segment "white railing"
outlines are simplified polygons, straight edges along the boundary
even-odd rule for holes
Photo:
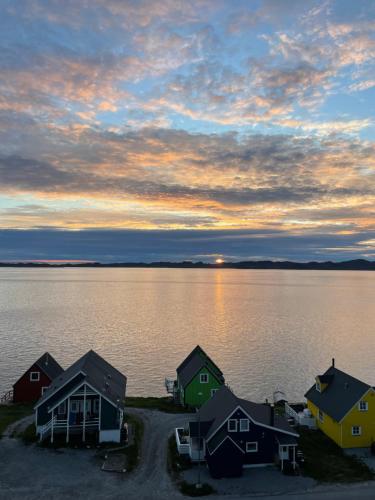
[[[99,418],[92,418],[88,419],[84,422],[77,424],[69,424],[67,419],[60,419],[55,415],[52,419],[40,428],[40,440],[43,440],[43,437],[52,430],[52,422],[53,424],[53,429],[62,429],[62,428],[66,429],[69,427],[71,430],[87,428],[99,426]]]
[[[302,426],[306,426],[313,429],[316,428],[316,424],[315,419],[311,414],[309,415],[307,414],[303,411],[299,411],[297,412],[290,404],[286,403],[285,404],[285,414],[290,417],[294,418],[295,422],[299,425]]]
[[[172,394],[174,395],[177,389],[176,381],[173,379],[165,378],[165,386],[167,393]]]
[[[13,392],[13,388],[5,393],[0,397],[0,403],[6,403],[12,401],[13,401],[13,397],[14,393]]]
[[[177,428],[176,427],[175,432],[176,443],[179,454],[186,454],[190,455],[190,445],[188,437],[186,435],[186,442],[182,442],[184,441],[180,438],[180,430],[182,434],[183,431],[184,433],[184,428]]]

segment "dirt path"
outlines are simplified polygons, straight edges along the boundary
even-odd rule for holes
[[[173,484],[167,471],[167,441],[176,426],[185,425],[188,416],[181,414],[168,414],[157,411],[136,409],[131,408],[127,411],[142,418],[144,425],[144,434],[140,464],[136,470],[128,475],[100,472],[100,463],[95,457],[95,450],[80,450],[68,449],[54,450],[38,447],[34,445],[26,446],[19,440],[11,437],[14,431],[27,427],[32,420],[28,417],[9,426],[0,442],[0,500],[10,499],[35,500],[42,498],[52,498],[56,500],[72,498],[79,499],[113,499],[150,500],[181,499],[182,497]]]
[[[158,498],[162,499],[171,498],[183,498],[176,489],[167,471],[167,442],[175,427],[183,425],[187,422],[189,415],[178,414],[168,414],[155,411],[136,409],[132,409],[128,412],[139,416],[144,421],[144,433],[141,462],[139,466],[132,476],[129,477],[127,492],[136,494],[138,499],[143,499]]]

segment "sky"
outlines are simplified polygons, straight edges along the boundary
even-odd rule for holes
[[[73,259],[119,261],[247,259],[342,260],[357,258],[375,259],[375,0],[252,0],[63,0],[0,0],[0,260],[43,259]]]

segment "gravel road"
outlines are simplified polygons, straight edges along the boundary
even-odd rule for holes
[[[167,440],[175,427],[184,425],[189,415],[179,414],[167,414],[152,410],[129,409],[128,412],[141,417],[145,425],[141,462],[138,468],[131,474],[119,474],[100,471],[101,462],[95,457],[95,450],[78,450],[70,449],[54,450],[38,447],[34,445],[26,446],[19,440],[10,437],[15,428],[20,429],[31,421],[26,419],[11,426],[0,441],[0,500],[39,500],[43,498],[48,500],[87,499],[171,500],[185,498],[176,489],[166,469],[167,447]],[[310,489],[306,488],[283,495],[279,489],[280,494],[270,497],[269,481],[261,481],[264,488],[263,493],[239,494],[233,490],[234,495],[215,495],[209,498],[216,500],[222,499],[239,500],[256,497],[286,499],[292,500],[302,498],[309,500],[319,499],[332,500],[357,498],[370,499],[375,498],[375,483],[346,486],[341,485],[319,486]],[[275,470],[275,480],[282,481],[283,476]]]

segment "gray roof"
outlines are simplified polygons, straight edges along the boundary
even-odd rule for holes
[[[288,445],[297,446],[298,442],[296,438],[296,437],[285,434],[278,434],[277,433],[276,438],[280,445]]]
[[[339,423],[342,419],[361,398],[371,387],[371,386],[363,382],[332,366],[320,377],[321,381],[328,381],[328,386],[321,392],[317,391],[315,384],[306,392],[305,397],[322,411],[330,416]]]
[[[208,429],[205,425],[206,434],[204,435],[207,437],[215,433],[232,412],[239,406],[256,422],[261,425],[265,425],[272,427],[281,432],[285,432],[292,433],[297,436],[298,435],[289,425],[285,418],[275,415],[273,425],[271,425],[271,409],[269,405],[254,403],[244,399],[239,398],[226,386],[222,386],[200,409],[197,413],[197,420],[199,417],[201,422],[212,422]]]
[[[52,355],[46,352],[37,360],[35,364],[52,380],[58,376],[64,371],[58,362],[54,359]]]
[[[212,360],[198,344],[194,349],[180,365],[177,369],[177,373],[179,377],[180,382],[184,388],[186,387],[197,373],[205,366],[220,382],[224,383],[224,378],[222,372]]]
[[[38,406],[45,401],[48,400],[55,391],[61,388],[67,383],[80,373],[84,373],[84,381],[91,385],[92,387],[116,406],[123,407],[125,398],[127,378],[120,372],[94,351],[90,350],[73,364],[57,378],[53,382],[49,388],[45,392],[42,397],[38,402]],[[82,380],[76,385],[82,385]]]

